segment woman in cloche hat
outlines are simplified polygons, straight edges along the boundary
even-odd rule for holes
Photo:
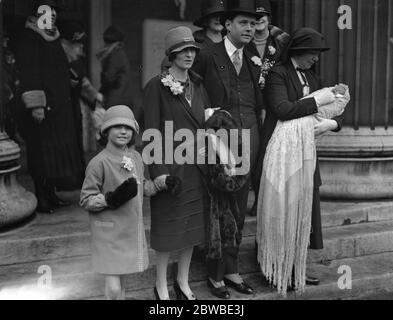
[[[306,275],[306,263],[308,244],[313,249],[323,249],[319,189],[321,181],[314,139],[329,131],[337,132],[341,129],[344,109],[349,100],[349,91],[345,85],[321,89],[320,83],[316,75],[311,69],[318,60],[320,53],[330,49],[323,44],[323,35],[311,28],[303,28],[294,32],[290,43],[286,62],[276,65],[268,75],[264,95],[266,103],[267,115],[263,130],[262,152],[264,157],[257,213],[257,227],[258,259],[264,276],[276,286],[279,292],[285,294],[289,288],[303,290],[306,285],[319,285],[319,279]]]
[[[167,284],[167,269],[170,252],[179,251],[178,272],[174,287],[178,299],[196,300],[189,286],[189,269],[194,246],[205,244],[205,225],[203,199],[204,195],[203,174],[195,158],[191,164],[178,164],[175,158],[171,163],[161,158],[163,164],[152,163],[149,168],[151,178],[163,182],[158,185],[165,190],[165,177],[170,174],[178,177],[182,180],[183,190],[176,198],[168,192],[161,193],[151,199],[151,246],[157,253],[157,275],[155,291],[156,298],[162,300],[169,299]],[[205,120],[205,110],[210,104],[199,76],[190,70],[193,64],[199,48],[196,44],[191,29],[181,26],[168,31],[165,38],[165,52],[172,64],[168,70],[150,80],[144,90],[145,130],[153,129],[161,131],[162,141],[173,141],[173,134],[166,137],[166,124],[172,124],[175,130],[187,129],[196,135],[198,129],[203,129]],[[173,158],[177,143],[169,151],[172,155],[168,155],[167,145],[165,158]]]

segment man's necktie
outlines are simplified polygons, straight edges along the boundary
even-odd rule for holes
[[[233,53],[232,57],[232,61],[234,66],[236,70],[238,75],[239,75],[242,67],[242,62],[240,56],[240,52],[241,51],[237,50]]]
[[[300,75],[303,81],[302,85],[303,89],[303,96],[306,96],[310,94],[310,88],[306,77],[303,69],[297,68],[296,70]]]

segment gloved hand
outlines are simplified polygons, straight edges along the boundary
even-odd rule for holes
[[[34,108],[32,111],[32,116],[35,122],[39,124],[41,124],[45,119],[45,111],[44,107],[39,107],[41,108]]]
[[[166,184],[169,192],[170,192],[172,196],[176,196],[180,194],[182,190],[182,184],[181,179],[175,176],[167,176],[166,180]]]
[[[167,175],[164,175],[157,177],[154,181],[155,186],[158,191],[160,191],[167,190],[166,179],[169,176]]]
[[[222,108],[207,108],[209,109],[205,109],[205,121],[206,121],[213,116],[213,114],[217,111],[221,109]]]
[[[116,209],[123,205],[127,202],[135,197],[138,193],[138,184],[135,178],[129,178],[129,179],[125,181],[118,187],[117,187],[115,191],[106,193],[105,195],[105,199],[109,207],[113,209]]]
[[[314,98],[316,102],[318,107],[320,107],[334,102],[335,101],[335,97],[334,93],[330,90],[323,90],[323,91],[317,94]]]

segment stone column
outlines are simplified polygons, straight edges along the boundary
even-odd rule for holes
[[[4,121],[3,90],[3,4],[1,0],[0,0],[0,75],[0,108],[1,112],[0,131],[0,230],[6,227],[7,228],[20,222],[32,215],[37,205],[37,201],[34,195],[20,186],[16,179],[16,174],[20,167],[18,163],[20,156],[20,148],[16,143],[9,139],[8,135],[3,130]]]
[[[326,75],[333,74],[337,79],[350,85],[352,100],[346,111],[344,129],[338,134],[328,134],[319,143],[319,152],[322,178],[324,184],[321,190],[321,197],[330,199],[361,200],[393,199],[393,83],[392,44],[391,40],[393,33],[393,2],[385,0],[373,1],[358,0],[352,8],[356,23],[351,30],[341,30],[337,33],[329,35],[336,45],[335,49],[336,55],[330,53],[330,60],[325,61],[324,70]]]
[[[360,127],[358,131],[349,127],[345,127],[339,134],[329,134],[322,138],[319,145],[320,166],[323,183],[321,190],[321,196],[326,199],[355,200],[364,200],[393,199],[393,128],[386,129],[380,126],[374,130],[366,127]]]

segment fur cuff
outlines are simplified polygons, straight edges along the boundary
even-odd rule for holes
[[[22,97],[22,101],[23,101],[27,109],[31,109],[41,107],[46,107],[47,102],[46,101],[46,96],[44,91],[34,90],[36,91],[30,91],[23,93]]]

